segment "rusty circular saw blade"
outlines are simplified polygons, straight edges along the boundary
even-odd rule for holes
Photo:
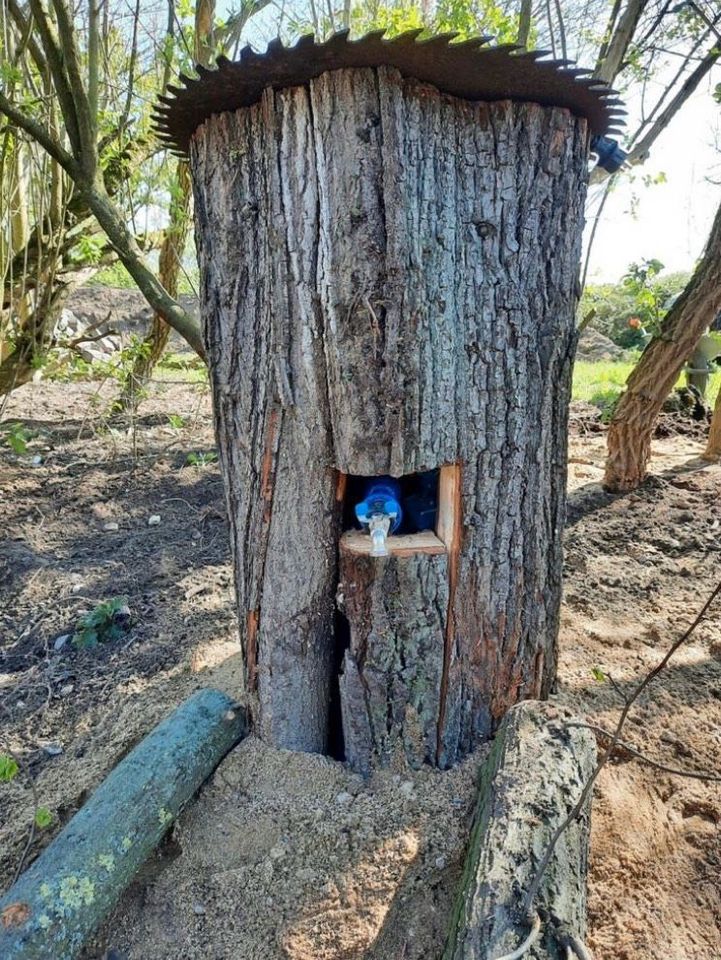
[[[246,46],[237,61],[220,58],[215,69],[197,67],[198,77],[180,76],[181,87],[168,87],[173,96],[162,96],[154,114],[155,133],[175,152],[186,155],[193,132],[210,116],[257,104],[267,86],[276,89],[304,85],[324,72],[345,68],[370,68],[385,66],[397,69],[402,76],[429,83],[446,93],[471,101],[513,100],[566,108],[576,115],[587,118],[592,134],[601,135],[617,132],[624,112],[617,92],[589,76],[588,72],[569,66],[569,62],[547,59],[544,51],[528,51],[513,45],[489,46],[487,36],[455,43],[455,33],[422,38],[417,29],[388,40],[380,30],[356,40],[350,40],[347,32],[337,33],[321,44],[311,36],[301,38],[294,46],[286,47],[274,40],[263,55]]]

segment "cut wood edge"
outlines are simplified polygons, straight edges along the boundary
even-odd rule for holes
[[[187,803],[224,757],[247,734],[247,712],[219,691],[207,689],[196,692],[161,723],[115,767],[83,807],[0,900],[0,957],[4,960],[73,960],[112,908]]]
[[[510,709],[499,729],[492,748],[479,773],[478,795],[473,827],[443,960],[492,960],[517,948],[529,934],[529,919],[523,915],[523,899],[553,832],[571,811],[595,765],[596,743],[590,731],[565,725],[572,717],[549,703],[525,701]],[[539,941],[533,946],[533,960],[565,960],[568,935],[584,938],[586,930],[586,883],[590,821],[590,810],[586,810],[581,819],[569,825],[559,840],[543,880],[536,905],[544,921]]]
[[[389,555],[396,556],[409,556],[420,553],[434,555],[446,553],[446,548],[443,542],[431,531],[425,531],[417,534],[392,535],[387,538],[386,543]],[[358,530],[350,530],[343,533],[340,540],[340,549],[345,552],[363,556],[370,556],[372,545],[371,537],[365,532]]]

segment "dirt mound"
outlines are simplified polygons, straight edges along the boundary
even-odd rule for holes
[[[334,960],[357,957],[426,960],[440,956],[467,840],[479,754],[448,773],[428,769],[379,772],[367,783],[339,763],[323,757],[274,750],[251,738],[225,759],[193,808],[178,821],[170,843],[170,860],[152,885],[139,879],[86,956],[101,957],[111,948],[129,960],[149,960],[148,944],[152,944],[152,960]]]
[[[577,347],[576,358],[585,361],[604,361],[621,360],[625,358],[626,354],[625,350],[591,326],[587,326],[582,332]]]
[[[68,298],[65,306],[79,320],[82,330],[89,326],[98,332],[117,331],[124,343],[132,335],[142,338],[147,334],[154,313],[141,293],[136,288],[113,288],[98,286],[86,286],[75,289]],[[197,315],[198,305],[196,298],[189,296],[181,296],[180,301],[187,310]],[[173,334],[173,350],[186,344],[177,334]]]

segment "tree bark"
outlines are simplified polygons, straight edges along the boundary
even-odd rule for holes
[[[375,759],[389,766],[396,751],[401,751],[412,766],[437,762],[440,711],[449,587],[447,555],[416,554],[409,556],[391,556],[384,560],[352,553],[341,544],[339,603],[350,625],[350,646],[345,654],[340,685],[346,759],[355,770],[367,776]]]
[[[195,693],[145,738],[112,772],[60,834],[0,900],[0,956],[5,960],[70,960],[79,954],[85,941],[113,907],[137,871],[168,830],[182,808],[230,750],[246,734],[246,715],[226,695],[211,689]]]
[[[528,921],[520,907],[551,837],[573,807],[595,766],[596,742],[589,730],[565,727],[556,707],[532,702],[514,706],[506,716],[496,736],[490,756],[481,768],[474,826],[443,960],[488,960],[513,952],[528,934]],[[560,838],[539,890],[538,907],[544,921],[541,937],[528,955],[538,960],[567,960],[567,936],[586,937],[586,886],[591,809],[586,809],[582,818],[570,824]]]
[[[710,426],[709,435],[703,458],[710,461],[715,461],[721,459],[721,387],[716,398],[715,405]]]
[[[721,307],[721,206],[717,212],[704,253],[687,286],[666,315],[659,334],[652,339],[632,373],[609,426],[604,486],[610,492],[623,492],[636,489],[646,477],[653,431],[658,414],[675,383],[685,363],[703,334],[711,325]]]
[[[458,555],[449,559],[436,763],[449,765],[490,734],[509,705],[524,697],[546,696],[555,676],[565,484],[566,432],[588,144],[587,124],[564,110],[523,103],[467,103],[383,68],[328,72],[304,87],[267,92],[259,105],[209,118],[191,142],[201,294],[220,455],[230,516],[240,620],[248,686],[258,689],[260,730],[280,745],[322,751],[327,738],[329,669],[334,661],[334,611],[342,512],[336,497],[337,475],[404,475],[460,463]],[[375,565],[379,579],[396,569],[398,611],[391,626],[400,631],[406,601],[413,617],[424,594],[418,566]],[[399,650],[407,641],[398,632],[387,648]]]

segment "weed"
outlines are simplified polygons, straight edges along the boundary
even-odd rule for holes
[[[44,829],[51,825],[53,821],[53,815],[49,809],[41,806],[36,809],[35,816],[35,825],[40,829]]]
[[[185,426],[186,422],[186,418],[181,415],[177,414],[168,414],[168,420],[169,424],[173,429],[180,430]]]
[[[6,754],[0,754],[0,782],[9,782],[13,780],[19,771],[19,766],[13,757]]]
[[[98,604],[93,610],[86,614],[79,620],[77,628],[72,638],[72,643],[77,647],[82,649],[95,647],[99,643],[113,642],[128,631],[130,624],[130,614],[126,598],[116,597]]]
[[[18,455],[25,455],[28,449],[27,445],[33,434],[19,423],[15,422],[8,425],[5,430],[3,439],[6,445],[10,447],[13,452]]]
[[[218,457],[214,451],[208,451],[206,452],[192,452],[187,454],[186,459],[186,464],[199,467],[199,468],[207,466],[217,461]]]

